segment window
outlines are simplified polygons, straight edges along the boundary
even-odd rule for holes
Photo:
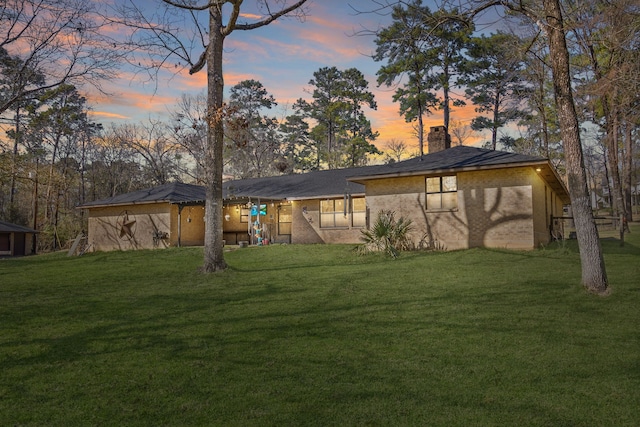
[[[246,208],[242,208],[241,211],[240,218],[240,222],[243,223],[248,223],[249,219],[250,211],[250,209]]]
[[[364,197],[360,197],[358,198],[353,198],[352,201],[353,214],[352,217],[352,227],[366,227],[366,202]]]
[[[292,207],[289,203],[289,205],[283,205],[279,206],[278,213],[278,235],[291,235],[292,213]]]
[[[243,206],[240,211],[240,223],[248,223],[250,219],[252,220],[257,220],[258,214],[261,216],[267,216],[267,204],[260,204],[260,206],[251,204],[250,207]]]
[[[0,252],[6,253],[7,254],[11,254],[11,242],[10,233],[4,233],[0,234]]]
[[[323,228],[349,227],[349,213],[351,213],[351,225],[354,227],[362,227],[366,226],[366,204],[364,196],[356,198],[347,198],[324,200],[320,201],[320,227]],[[351,201],[351,209],[349,209],[349,201]]]
[[[457,178],[454,174],[449,176],[433,177],[428,177],[426,180],[426,206],[427,210],[449,210],[457,208]]]
[[[339,199],[322,200],[320,203],[320,227],[323,228],[344,227],[348,227],[348,220],[346,207],[344,198]]]

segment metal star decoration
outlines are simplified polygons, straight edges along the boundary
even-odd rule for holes
[[[129,217],[128,211],[124,211],[121,215],[121,220],[119,221],[120,225],[120,238],[125,238],[130,239],[134,236],[136,220]]]

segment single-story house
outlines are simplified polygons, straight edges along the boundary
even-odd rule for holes
[[[224,183],[224,238],[227,244],[247,243],[359,243],[362,229],[370,226],[380,210],[388,210],[413,221],[412,239],[416,245],[450,250],[482,246],[519,249],[532,249],[549,242],[558,232],[554,217],[562,216],[563,206],[570,203],[567,190],[548,160],[538,157],[465,146],[451,147],[444,127],[433,127],[429,136],[429,154],[392,164],[333,170],[315,171],[299,174],[229,181]],[[202,245],[204,238],[204,187],[175,183],[81,205],[89,211],[89,243],[97,250],[162,247],[173,245]]]
[[[0,221],[0,256],[21,256],[33,254],[35,253],[35,236],[39,232],[31,228],[3,221]]]

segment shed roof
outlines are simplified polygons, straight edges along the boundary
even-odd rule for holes
[[[38,233],[38,231],[31,228],[11,223],[3,221],[0,221],[0,232],[9,233],[21,232],[24,233]]]
[[[166,184],[151,188],[131,192],[83,204],[78,208],[86,208],[138,204],[163,203],[194,203],[203,202],[206,200],[204,187],[195,185],[176,182]]]

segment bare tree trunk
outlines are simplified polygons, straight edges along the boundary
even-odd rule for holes
[[[550,160],[549,138],[549,134],[546,111],[544,103],[544,97],[545,93],[544,84],[544,79],[541,79],[539,83],[540,105],[539,112],[541,116],[542,122],[542,127],[544,146],[544,156]]]
[[[621,215],[626,215],[622,187],[622,183],[619,171],[618,136],[619,136],[617,114],[615,110],[608,107],[609,97],[604,95],[603,103],[605,106],[605,119],[607,123],[607,134],[605,139],[607,148],[607,159],[612,183],[610,192],[612,203],[613,216],[618,217]]]
[[[500,98],[499,93],[495,98],[493,109],[493,116],[492,118],[493,122],[491,131],[492,133],[492,149],[495,151],[497,148],[497,140],[498,124],[499,112]]]
[[[443,73],[445,77],[445,82],[442,87],[443,93],[443,123],[445,129],[449,129],[450,115],[450,97],[449,78],[450,80],[448,64],[444,63],[443,66]]]
[[[213,5],[209,7],[209,19],[210,43],[207,49],[208,105],[208,126],[205,169],[206,199],[205,224],[204,261],[202,271],[209,273],[224,270],[227,266],[223,254],[223,223],[222,219],[223,209],[222,179],[223,171],[223,94],[224,84],[222,68],[224,36],[222,32],[222,11],[217,6]]]
[[[10,190],[9,213],[9,220],[14,221],[17,219],[15,202],[15,196],[16,192],[18,168],[17,166],[19,149],[19,145],[21,142],[20,117],[20,108],[17,106],[15,117],[15,136],[12,153],[11,162],[11,177]]]
[[[418,132],[419,146],[420,158],[422,158],[424,154],[424,125],[422,108],[420,106],[419,111],[420,109],[418,116]]]
[[[52,217],[53,213],[51,210],[52,202],[52,193],[57,190],[57,186],[54,182],[54,177],[56,157],[57,157],[60,140],[60,135],[56,133],[53,143],[51,161],[49,167],[49,175],[47,184],[46,188],[45,203],[45,208],[44,212],[45,216],[45,221],[49,222]],[[54,189],[54,184],[56,188]]]
[[[632,190],[633,184],[632,180],[633,156],[632,131],[632,125],[629,120],[625,120],[625,132],[624,169],[624,181],[625,185],[624,196],[626,207],[627,230],[628,232],[628,224],[633,220],[632,205]]]
[[[34,230],[38,230],[38,177],[39,159],[36,154],[35,161],[34,181],[33,200],[33,208],[32,225]],[[37,253],[37,233],[33,233],[32,240],[32,252],[33,254]]]
[[[609,205],[609,208],[613,206],[612,192],[610,183],[609,168],[607,157],[607,153],[608,149],[605,143],[603,147],[602,157],[603,167],[604,167],[605,179],[604,186],[606,186],[606,195],[607,193],[606,201]]]
[[[598,234],[589,201],[589,197],[578,123],[571,87],[569,60],[562,15],[559,0],[543,0],[544,10],[547,17],[546,29],[549,39],[549,50],[553,73],[554,89],[560,124],[566,162],[569,190],[580,253],[582,274],[582,283],[589,291],[601,294],[607,292],[608,282]]]

